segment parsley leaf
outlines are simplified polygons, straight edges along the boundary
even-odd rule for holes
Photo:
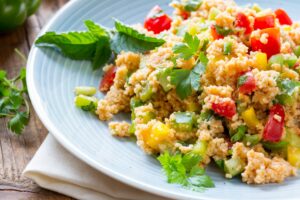
[[[242,140],[245,135],[246,131],[247,131],[247,127],[245,125],[241,125],[237,128],[237,132],[231,137],[231,141],[233,142],[237,142]]]
[[[6,76],[6,72],[0,69],[0,118],[5,117],[9,118],[8,125],[9,129],[17,134],[21,134],[24,128],[28,124],[29,118],[29,108],[28,103],[24,95],[27,94],[26,77],[26,73],[25,68],[22,68],[19,75],[10,80]],[[22,87],[17,87],[19,81]]]
[[[171,84],[175,85],[176,87],[176,92],[178,96],[182,99],[184,99],[190,95],[191,95],[192,91],[199,91],[200,87],[200,80],[201,76],[205,73],[206,67],[205,65],[200,62],[191,70],[183,69],[177,69],[173,70],[170,76],[171,78]]]
[[[240,86],[245,85],[243,84],[247,81],[248,77],[246,74],[244,75],[243,75],[238,78],[237,85]]]
[[[190,59],[192,56],[196,54],[199,48],[200,42],[200,41],[197,36],[193,36],[186,32],[184,38],[183,43],[176,44],[173,48],[173,52],[179,54],[179,58],[180,57],[186,60]]]
[[[202,4],[202,0],[186,0],[188,1],[184,1],[183,6],[184,6],[184,10],[185,10],[189,12],[198,10],[198,9],[201,5]]]
[[[199,166],[199,162],[201,161],[201,157],[197,154],[191,152],[184,155],[180,154],[170,155],[169,152],[166,152],[157,157],[160,162],[167,177],[169,183],[177,183],[183,185],[185,188],[198,191],[202,191],[205,188],[214,187],[213,182],[210,177],[205,174],[205,170]]]

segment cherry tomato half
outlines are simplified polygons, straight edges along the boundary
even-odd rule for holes
[[[281,25],[292,25],[293,22],[292,21],[288,14],[282,9],[277,9],[276,11],[275,9],[275,13],[276,17],[279,21]]]
[[[254,21],[254,28],[255,30],[260,29],[272,28],[275,27],[275,19],[274,15],[269,14],[271,15],[259,16],[261,17],[256,17]]]
[[[260,35],[264,34],[264,33],[268,34],[267,41],[268,39],[267,43],[262,43],[260,40],[260,36],[259,38],[255,37],[251,37],[250,43],[251,41],[251,47],[252,51],[261,51],[267,54],[268,58],[269,58],[273,55],[280,53],[281,44],[280,41],[280,32],[279,28],[268,28],[266,29],[260,30]]]
[[[284,125],[285,114],[283,106],[279,104],[275,104],[270,110],[269,118],[265,126],[263,134],[263,138],[265,141],[276,142],[280,141],[282,137],[283,133]]]
[[[236,106],[234,101],[232,100],[230,101],[226,101],[218,103],[213,103],[212,106],[212,110],[217,114],[224,117],[231,119],[236,113]]]
[[[113,84],[114,83],[114,79],[116,74],[116,69],[118,68],[114,67],[112,67],[104,74],[103,78],[100,83],[99,88],[100,91],[104,92],[108,91]]]
[[[169,30],[171,26],[172,20],[168,15],[164,13],[162,9],[157,5],[150,11],[146,18],[145,23],[144,21],[144,26],[148,31],[152,31],[156,34],[157,34],[165,30]]]

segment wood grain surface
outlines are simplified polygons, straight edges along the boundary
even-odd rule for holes
[[[31,117],[30,122],[22,136],[17,136],[11,133],[7,128],[7,120],[3,119],[0,119],[0,199],[27,199],[60,200],[71,199],[71,198],[40,188],[32,181],[22,176],[22,172],[25,167],[41,144],[48,133],[47,131],[38,118],[31,106]],[[43,0],[42,4],[37,13],[29,18],[23,26],[12,32],[4,34],[0,34],[0,69],[4,69],[8,72],[8,76],[12,77],[19,73],[19,68],[26,65],[18,55],[14,51],[15,47],[27,56],[34,40],[41,29],[57,11],[61,7],[69,0]]]

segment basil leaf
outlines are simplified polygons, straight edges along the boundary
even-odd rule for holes
[[[47,47],[54,48],[60,51],[66,56],[72,59],[79,60],[89,60],[93,59],[96,49],[97,44],[97,40],[92,33],[88,32],[73,32],[58,34],[54,32],[47,32],[47,33],[38,38],[35,43],[38,47]]]

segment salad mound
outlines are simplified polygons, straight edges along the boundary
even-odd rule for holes
[[[77,88],[75,104],[85,110],[95,112],[102,121],[111,120],[115,114],[122,112],[131,112],[131,122],[108,122],[112,135],[123,137],[135,137],[139,147],[149,154],[156,155],[162,165],[170,183],[178,183],[196,190],[205,187],[213,187],[213,182],[205,173],[204,169],[210,162],[215,162],[227,179],[240,175],[243,182],[250,184],[278,183],[291,176],[295,176],[300,165],[300,98],[299,94],[300,50],[300,23],[293,22],[286,11],[279,9],[275,10],[263,9],[256,5],[241,7],[231,0],[178,0],[171,3],[175,10],[172,17],[166,14],[159,6],[155,6],[146,17],[144,25],[128,26],[116,20],[115,31],[107,30],[89,20],[86,24],[92,36],[86,36],[88,42],[97,40],[87,59],[93,62],[94,67],[104,66],[104,74],[99,87],[100,91],[107,92],[106,96],[98,101],[94,96],[95,92],[92,88]],[[54,44],[67,56],[77,59],[85,59],[75,56],[58,42]],[[54,43],[43,36],[36,42],[40,45]],[[66,37],[63,34],[54,36]]]

